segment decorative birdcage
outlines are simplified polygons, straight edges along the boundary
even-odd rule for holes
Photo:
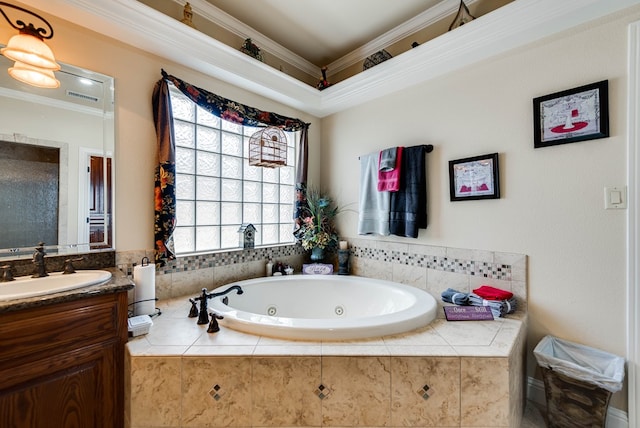
[[[249,144],[249,165],[274,168],[283,166],[287,164],[287,141],[286,134],[280,129],[276,127],[267,127],[257,132],[250,137]]]

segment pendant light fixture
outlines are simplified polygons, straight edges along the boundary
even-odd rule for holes
[[[53,28],[45,19],[35,13],[21,7],[0,1],[0,13],[11,26],[19,31],[19,34],[13,36],[4,48],[0,49],[0,53],[15,62],[14,66],[8,69],[9,74],[14,78],[30,85],[43,88],[57,88],[60,84],[53,72],[60,69],[60,65],[56,62],[52,50],[44,43],[44,39],[51,39],[53,35]],[[3,7],[15,9],[33,16],[43,22],[47,28],[36,27],[30,21],[27,25],[22,19],[15,19],[15,24],[7,15]]]

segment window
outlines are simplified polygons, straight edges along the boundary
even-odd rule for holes
[[[174,119],[176,154],[176,229],[174,233],[175,248],[178,255],[196,252],[240,248],[239,229],[242,223],[252,223],[257,229],[255,240],[256,245],[293,243],[293,222],[295,183],[295,148],[300,132],[287,132],[287,164],[279,168],[267,168],[250,166],[248,162],[248,140],[260,128],[248,127],[220,119],[198,106],[171,85],[170,93]]]

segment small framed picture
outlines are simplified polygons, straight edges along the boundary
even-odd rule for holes
[[[484,199],[496,199],[500,198],[499,182],[499,170],[498,153],[484,155],[449,161],[450,197],[451,201],[473,200]]]
[[[608,84],[608,80],[594,83],[555,93],[533,99],[534,127],[534,148],[543,147],[609,137]]]

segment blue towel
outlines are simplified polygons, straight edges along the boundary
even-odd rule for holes
[[[474,293],[469,293],[469,304],[473,306],[488,306],[492,312],[494,317],[502,317],[507,314],[511,313],[516,311],[517,306],[517,302],[514,296],[510,299],[502,300],[486,300]]]
[[[379,161],[379,171],[386,172],[394,170],[396,166],[397,147],[392,147],[394,148],[389,148],[381,151]]]
[[[426,153],[426,145],[421,145],[410,147],[404,147],[401,160],[400,185],[399,191],[391,193],[389,231],[393,235],[418,238],[418,229],[427,229],[427,200],[426,167],[425,157]]]
[[[469,305],[469,294],[461,292],[451,288],[449,288],[440,294],[443,302],[452,303],[458,305]]]

